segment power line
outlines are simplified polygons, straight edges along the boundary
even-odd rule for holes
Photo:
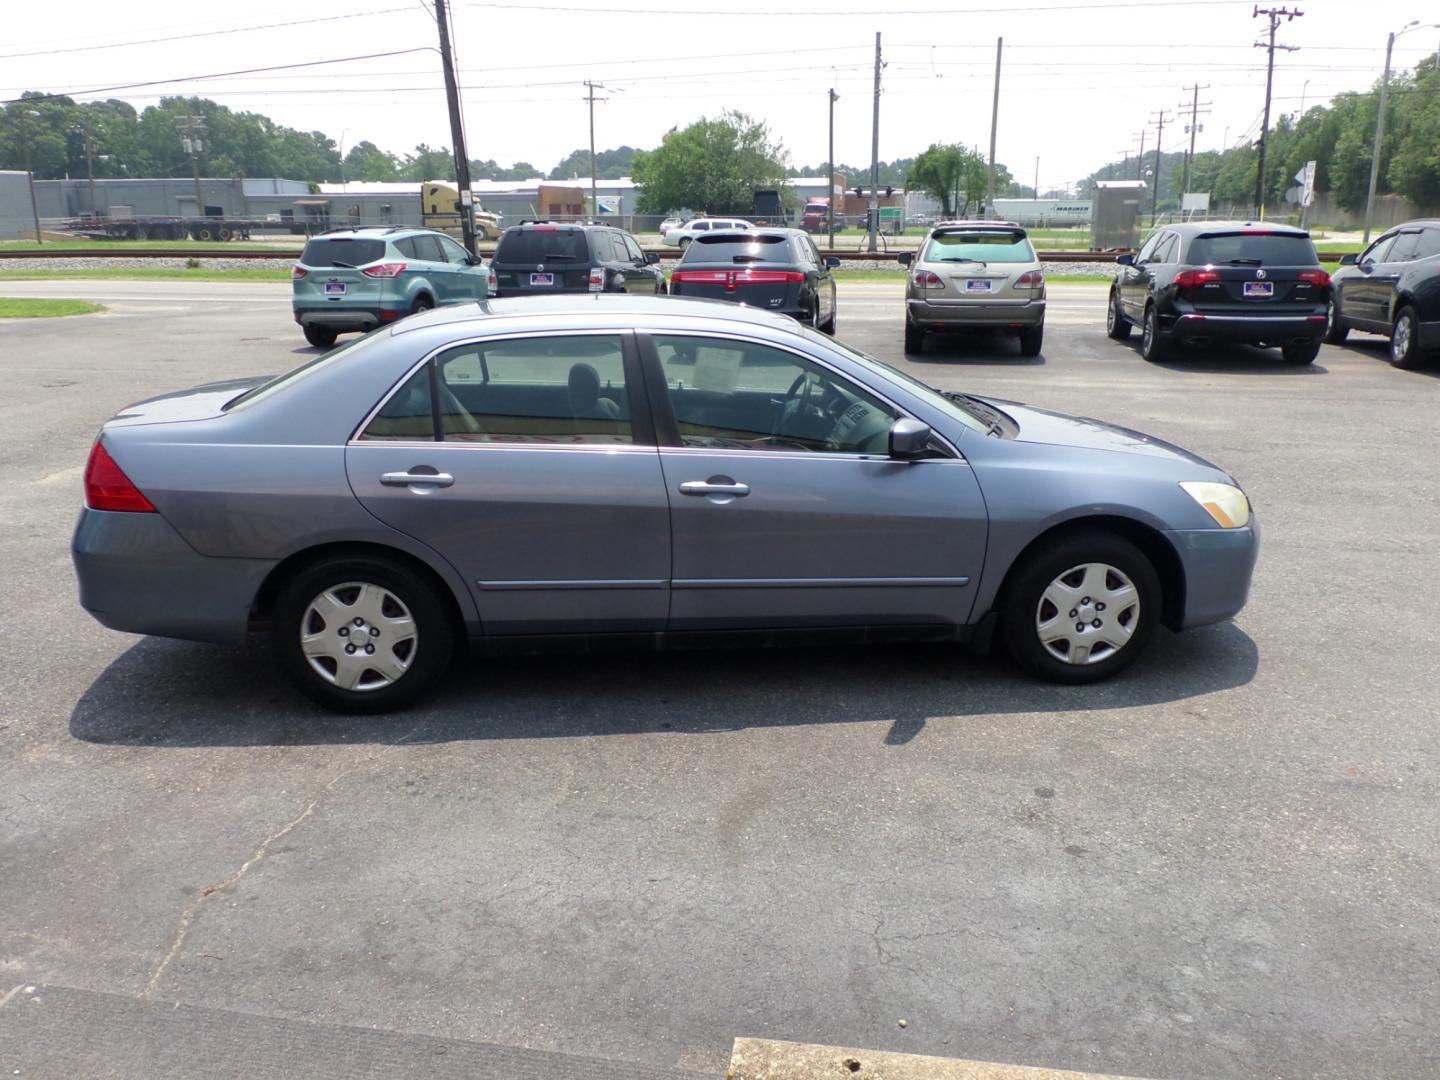
[[[624,14],[641,15],[706,16],[733,18],[755,17],[771,19],[789,17],[815,19],[814,10],[777,11],[773,10],[757,11],[603,7],[597,6],[550,5],[473,0],[469,6],[483,9],[537,11],[610,15]],[[918,16],[931,17],[949,15],[1006,14],[1037,12],[1070,12],[1080,14],[1099,9],[1155,8],[1154,0],[1111,0],[1107,2],[1064,5],[1059,4],[981,8],[937,9],[933,8],[885,11],[884,16]],[[1198,6],[1243,6],[1252,0],[1185,0],[1184,7],[1192,9]],[[846,17],[875,18],[875,10],[869,9],[839,12],[826,11],[825,18]]]

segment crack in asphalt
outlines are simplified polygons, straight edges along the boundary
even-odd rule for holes
[[[182,948],[192,925],[203,909],[210,897],[235,887],[257,863],[263,860],[272,845],[299,827],[316,809],[324,798],[336,784],[375,759],[383,752],[405,742],[421,730],[419,726],[400,738],[365,756],[340,772],[324,784],[298,815],[264,838],[251,855],[228,877],[222,881],[205,887],[192,902],[181,911],[170,947],[155,969],[140,997],[144,999],[150,998],[167,970]]]

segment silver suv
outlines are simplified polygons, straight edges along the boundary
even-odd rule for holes
[[[918,253],[902,252],[898,257],[902,265],[910,266],[906,295],[905,352],[921,353],[926,332],[974,328],[1010,329],[1018,333],[1021,355],[1038,356],[1042,347],[1046,300],[1043,270],[1025,229],[1013,223],[996,221],[943,222],[932,229]]]

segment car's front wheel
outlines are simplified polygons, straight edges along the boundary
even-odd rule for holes
[[[451,660],[455,637],[448,611],[436,587],[415,571],[399,563],[372,557],[336,557],[319,562],[296,575],[281,589],[274,608],[272,641],[281,666],[302,693],[328,708],[347,713],[380,713],[406,706],[436,685]]]
[[[1112,290],[1107,310],[1106,323],[1106,332],[1109,337],[1118,341],[1124,341],[1130,338],[1132,326],[1125,318],[1120,307],[1120,298],[1118,290]]]
[[[333,328],[315,324],[308,324],[303,327],[303,333],[308,343],[316,347],[327,349],[333,346],[337,338],[337,333]]]
[[[1123,669],[1142,651],[1158,620],[1162,591],[1158,575],[1147,557],[1132,543],[1106,531],[1076,533],[1029,553],[1012,571],[1002,595],[999,628],[1008,650],[1017,662],[1042,678],[1059,683],[1079,684],[1099,681]]]

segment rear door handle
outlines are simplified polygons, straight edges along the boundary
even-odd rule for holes
[[[706,481],[687,481],[681,483],[679,489],[681,494],[689,496],[728,495],[736,497],[742,497],[750,494],[750,488],[747,484],[736,482],[721,483]]]
[[[454,482],[453,476],[446,473],[437,473],[387,472],[380,475],[380,483],[385,486],[400,487],[420,486],[440,488],[452,486]]]

